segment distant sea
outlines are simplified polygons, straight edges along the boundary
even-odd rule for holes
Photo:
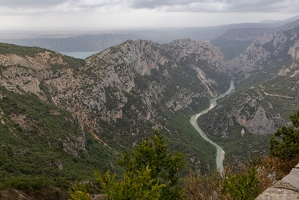
[[[72,57],[84,59],[96,53],[99,53],[95,51],[91,51],[93,52],[60,52],[60,53],[68,56],[72,56]]]

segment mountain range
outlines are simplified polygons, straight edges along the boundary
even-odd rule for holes
[[[58,187],[65,187],[73,180],[92,180],[93,170],[120,172],[115,160],[124,151],[131,150],[141,139],[154,134],[153,129],[160,129],[169,143],[169,149],[185,152],[188,166],[198,173],[205,173],[215,168],[215,148],[201,138],[189,122],[191,116],[209,107],[209,100],[223,94],[229,87],[232,79],[237,87],[232,93],[219,101],[217,106],[199,119],[200,126],[212,140],[220,144],[229,156],[233,154],[247,158],[252,151],[264,156],[268,151],[268,140],[278,127],[289,123],[288,116],[298,109],[299,77],[299,20],[274,28],[258,27],[247,29],[236,29],[228,31],[212,41],[197,41],[190,39],[179,39],[163,44],[147,40],[127,40],[121,44],[110,47],[83,60],[66,56],[54,51],[37,47],[27,47],[4,43],[0,43],[0,134],[1,140],[0,151],[1,189],[8,186],[23,187],[15,184],[23,180],[47,184],[52,183]],[[233,45],[223,50],[228,42]]]

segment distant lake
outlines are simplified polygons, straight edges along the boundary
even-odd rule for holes
[[[99,53],[95,51],[91,51],[93,52],[60,52],[60,53],[65,55],[70,56],[77,58],[84,59],[96,53]]]

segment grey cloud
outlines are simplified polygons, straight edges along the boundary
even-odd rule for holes
[[[81,10],[95,9],[96,8],[106,6],[115,6],[120,5],[125,7],[129,7],[135,9],[162,9],[165,11],[190,12],[265,12],[288,11],[299,11],[299,0],[0,0],[0,7],[4,6],[14,8],[44,8],[55,7],[61,5],[71,9],[74,8]]]
[[[191,3],[200,2],[197,0],[142,0],[144,1],[136,0],[132,0],[131,2],[131,6],[135,8],[155,8],[163,6],[172,6],[183,5],[187,5]]]
[[[298,10],[299,12],[299,0],[142,0],[144,1],[138,0],[131,0],[130,6],[134,8],[155,9],[163,8],[170,11],[176,11],[209,12],[240,12],[244,11],[249,12],[263,12],[278,11],[285,10],[283,11]]]
[[[91,12],[98,8],[105,7],[112,7],[117,5],[121,5],[126,6],[123,0],[0,0],[0,8],[2,7],[3,12],[12,11],[9,15],[15,15],[27,13],[34,13],[39,14],[44,12],[49,13],[68,13],[72,12],[81,13]],[[3,14],[5,13],[0,13],[0,15]],[[6,10],[4,9],[9,8]]]
[[[277,11],[281,9],[289,9],[288,7],[289,3],[294,3],[297,1],[298,4],[298,0],[249,0],[251,1],[245,0],[229,0],[231,1],[226,1],[226,2],[228,6],[228,11],[247,11],[251,12],[266,11]]]
[[[50,6],[54,6],[68,1],[66,0],[1,0],[0,5],[0,6],[15,7],[37,7]]]
[[[147,9],[158,8],[164,6],[170,7],[177,6],[186,6],[191,4],[192,3],[208,2],[210,0],[130,0],[130,3],[131,7],[136,8],[149,8]]]
[[[65,8],[83,10],[89,9],[93,9],[98,7],[109,6],[121,5],[126,5],[125,2],[127,1],[119,0],[0,0],[0,7],[8,7],[12,9],[16,9],[14,8],[20,9],[24,8],[25,9],[34,9],[38,8],[45,9],[50,9],[55,7],[62,6]]]

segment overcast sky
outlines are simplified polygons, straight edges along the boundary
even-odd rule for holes
[[[83,31],[94,30],[108,30],[128,28],[180,27],[209,26],[224,24],[247,22],[259,22],[266,19],[280,20],[295,16],[299,13],[299,0],[0,0],[0,30],[65,30],[79,30]]]

